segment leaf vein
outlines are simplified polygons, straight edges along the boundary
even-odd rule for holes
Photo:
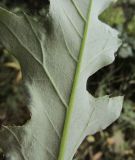
[[[23,12],[24,17],[28,23],[32,31],[35,36],[35,37],[37,40],[37,41],[39,44],[42,55],[42,63],[44,63],[44,57],[43,59],[44,55],[43,52],[44,54],[44,52],[41,42],[38,36],[35,31],[35,30],[32,25],[27,15]]]
[[[78,60],[76,57],[74,57],[69,47],[68,46],[68,45],[65,38],[63,30],[61,26],[61,23],[60,25],[62,32],[63,37],[65,44],[65,45],[70,56],[77,64]]]
[[[18,144],[21,149],[22,147],[18,137],[17,136],[9,127],[2,125],[3,128],[7,130],[10,134],[12,134]],[[24,160],[26,160],[26,158],[22,152],[21,150],[20,152]]]
[[[74,0],[71,0],[71,1],[76,9],[78,13],[84,22],[86,22],[87,21],[85,17],[83,15],[81,11]]]
[[[49,154],[50,156],[51,154],[51,158],[52,157],[56,160],[57,158],[56,157],[51,151],[48,147],[44,148],[42,144],[40,143],[39,142],[35,136],[32,137],[40,144],[40,146],[44,149],[46,149],[46,150]]]
[[[25,46],[13,32],[13,31],[6,26],[3,22],[1,22],[9,31],[17,40],[26,51],[30,53],[30,54],[37,62],[43,69],[46,74],[48,77],[50,81],[58,96],[66,109],[67,109],[68,105],[65,101],[63,97],[62,97],[55,84],[53,81],[53,80],[50,75],[49,73],[38,59],[33,55],[29,49],[25,47]]]
[[[63,8],[63,11],[65,15],[75,30],[81,39],[83,38],[83,37],[75,25],[72,21],[70,17],[66,14],[65,10]]]
[[[60,139],[60,135],[54,125],[51,119],[50,119],[48,114],[47,111],[44,111],[45,116],[46,114],[45,118],[46,116],[49,121],[55,132],[59,139]],[[36,109],[36,108],[35,107],[35,109]]]

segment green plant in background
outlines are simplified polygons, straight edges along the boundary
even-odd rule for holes
[[[20,67],[15,60],[6,50],[2,48],[0,51],[0,126],[3,125],[22,125],[27,122],[30,118],[30,112],[27,106],[28,102],[28,97],[27,99],[28,94],[26,94],[25,88],[26,88],[21,82],[21,74]]]
[[[119,117],[122,105],[122,97],[110,98],[107,96],[100,98],[95,98],[88,93],[86,86],[88,77],[104,66],[110,64],[114,59],[114,53],[120,45],[120,42],[117,38],[118,33],[98,20],[99,15],[109,1],[107,0],[100,1],[96,0],[92,1],[86,0],[85,2],[81,1],[65,1],[59,0],[58,2],[51,0],[48,18],[49,24],[51,28],[48,33],[48,29],[44,28],[25,14],[22,16],[18,16],[4,9],[0,8],[0,40],[3,45],[16,56],[20,63],[21,64],[25,82],[29,89],[31,97],[30,109],[32,114],[31,120],[25,125],[21,127],[5,127],[0,133],[0,143],[2,148],[9,157],[7,157],[16,160],[20,159],[39,160],[53,160],[57,159],[62,160],[69,160],[73,159],[74,154],[81,142],[87,134],[92,134],[107,127],[111,123]]]
[[[115,7],[115,8],[112,6],[110,7],[105,11],[104,12],[104,13],[99,17],[108,24],[112,26],[123,26],[123,24],[124,24],[126,20],[123,9],[122,7]]]
[[[133,35],[131,36],[135,36],[135,16],[133,16],[131,20],[128,24],[127,26],[127,30],[128,34]]]

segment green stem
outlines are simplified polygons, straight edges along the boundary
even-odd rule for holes
[[[82,60],[83,55],[86,41],[87,37],[88,29],[90,21],[91,13],[92,1],[94,0],[90,0],[90,4],[88,12],[88,19],[85,25],[84,34],[83,41],[82,39],[82,44],[80,50],[79,59],[77,67],[74,81],[73,85],[72,92],[70,99],[69,106],[67,110],[65,122],[64,127],[63,133],[61,141],[60,150],[58,160],[64,160],[66,149],[68,138],[68,133],[69,133],[68,131],[70,126],[72,114],[74,109],[74,103],[75,99],[76,91],[77,86],[80,73],[80,71]]]

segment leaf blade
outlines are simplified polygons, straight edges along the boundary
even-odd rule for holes
[[[71,108],[71,114],[74,114],[70,118],[69,124],[67,128],[68,132],[66,132],[68,142],[65,146],[65,153],[61,151],[63,155],[61,159],[68,160],[72,158],[75,151],[82,140],[87,134],[86,127],[89,121],[93,106],[96,106],[96,101],[86,90],[87,78],[100,68],[108,64],[114,60],[114,52],[119,45],[118,41],[115,42],[117,35],[118,34],[97,20],[98,15],[104,7],[109,1],[105,0],[101,2],[94,0],[90,16],[91,20],[91,25],[87,22],[88,26],[86,27],[88,30],[86,36],[83,36],[85,23],[86,21],[82,20],[82,15],[87,20],[86,12],[88,12],[88,3],[91,1],[85,0],[84,3],[83,8],[80,8],[82,1],[57,1],[51,0],[50,14],[51,16],[51,31],[49,34],[41,27],[28,17],[21,18],[5,10],[0,9],[0,38],[7,48],[17,55],[23,67],[23,72],[32,97],[31,109],[32,111],[32,118],[31,122],[22,128],[17,133],[17,129],[14,130],[17,135],[23,138],[19,138],[23,147],[22,151],[26,155],[27,159],[43,159],[52,160],[58,157],[60,141],[59,137],[62,136],[63,127],[65,119],[66,110],[63,106],[64,104],[69,104],[72,87],[73,82],[78,60],[80,48],[83,48],[81,62],[81,66],[78,70],[79,74],[75,89],[76,91],[74,95],[74,101]],[[108,119],[104,121],[104,125],[99,124],[98,130],[102,126],[108,125]],[[97,38],[101,39],[105,33],[106,39],[99,43]],[[16,34],[23,43],[18,43],[15,38]],[[121,110],[121,104],[116,111],[119,114]],[[82,36],[86,40],[82,46]],[[14,34],[9,33],[8,25]],[[120,98],[118,102],[122,103],[122,98]],[[14,151],[17,155],[17,146]],[[3,21],[7,26],[2,26]],[[75,35],[73,39],[71,39],[71,35]],[[11,154],[12,157],[18,159],[15,156]],[[113,119],[118,118],[113,115]],[[52,138],[47,139],[47,135]],[[94,36],[98,33],[99,37]],[[25,134],[21,133],[23,129]],[[77,13],[81,11],[81,15]],[[102,31],[98,31],[100,27]],[[107,39],[109,35],[111,38]],[[113,47],[109,48],[111,44]],[[108,56],[108,49],[110,53]],[[99,46],[96,45],[97,41]],[[9,18],[11,19],[9,24]],[[91,105],[95,102],[95,105]],[[96,110],[98,112],[98,106]]]

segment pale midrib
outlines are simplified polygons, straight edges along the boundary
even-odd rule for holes
[[[92,1],[94,0],[90,0],[90,3],[88,11],[88,20],[86,22],[84,30],[84,35],[81,46],[79,55],[79,59],[77,67],[75,76],[73,84],[73,86],[70,99],[69,106],[67,110],[66,117],[64,125],[63,135],[62,136],[60,148],[58,159],[59,160],[66,160],[64,159],[65,157],[66,149],[68,140],[69,128],[70,128],[71,118],[74,115],[72,115],[74,108],[74,104],[76,92],[79,78],[80,74],[80,70],[82,62],[82,60],[84,52],[86,42],[87,38],[88,29],[90,21],[91,13]]]
[[[95,111],[96,107],[95,106],[90,114],[89,120],[87,124],[85,126],[82,133],[80,135],[78,140],[76,144],[70,157],[74,154],[75,151],[80,143],[81,138],[83,137],[84,133],[86,130],[91,119]],[[70,159],[72,158],[68,158]]]

